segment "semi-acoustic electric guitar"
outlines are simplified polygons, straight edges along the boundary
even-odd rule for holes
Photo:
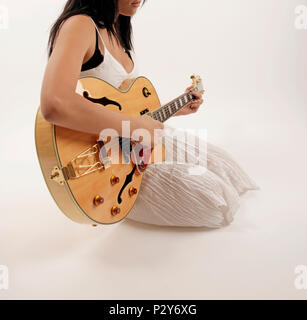
[[[111,140],[104,141],[96,135],[77,131],[54,125],[44,119],[39,106],[35,123],[35,139],[38,158],[44,178],[49,190],[60,210],[67,216],[75,222],[95,225],[100,224],[112,224],[118,222],[127,216],[135,201],[141,186],[142,176],[148,164],[155,162],[153,149],[160,148],[163,162],[165,155],[163,144],[150,149],[150,158],[145,159],[141,142],[137,143],[131,139],[117,136],[120,151],[118,162],[112,163],[110,154],[111,148],[106,148],[106,143]],[[189,103],[193,98],[191,91],[203,92],[202,82],[199,76],[192,75],[193,88],[166,104],[161,106],[156,90],[150,81],[144,77],[138,77],[126,87],[126,91],[119,89],[100,79],[92,77],[87,77],[79,79],[76,92],[101,107],[117,112],[126,114],[133,117],[139,117],[146,114],[159,121],[164,122]]]

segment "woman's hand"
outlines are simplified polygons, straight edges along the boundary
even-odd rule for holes
[[[145,130],[144,135],[145,133],[145,138],[142,138],[138,141],[143,141],[144,144],[149,146],[150,143],[150,147],[154,147],[155,145],[159,143],[159,141],[155,141],[155,139],[160,138],[162,133],[162,131],[157,131],[155,134],[155,129],[159,130],[163,130],[165,125],[161,122],[157,120],[155,120],[151,117],[145,114],[140,117],[136,118],[137,124],[137,128]],[[146,135],[148,132],[149,134],[148,138],[150,138],[150,141],[146,141]],[[154,135],[157,134],[157,136]]]
[[[196,98],[188,104],[176,113],[174,116],[181,115],[186,115],[188,114],[197,112],[200,106],[203,102],[202,95],[201,93],[196,91],[192,91],[191,94]],[[186,92],[193,88],[193,84],[192,86],[188,87],[185,92]]]

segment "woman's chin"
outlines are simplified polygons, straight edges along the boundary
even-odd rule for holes
[[[137,11],[138,8],[133,8],[130,10],[120,12],[121,15],[125,16],[129,16],[131,17],[135,15]]]

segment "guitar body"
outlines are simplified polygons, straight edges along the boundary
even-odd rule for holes
[[[37,153],[44,178],[50,192],[61,211],[72,220],[79,223],[100,224],[111,224],[120,221],[128,214],[136,199],[141,186],[143,172],[139,170],[137,165],[131,161],[123,164],[121,151],[119,155],[119,163],[101,163],[100,151],[101,145],[97,144],[98,136],[61,127],[51,124],[44,119],[39,108],[37,113],[35,127],[35,137]],[[126,114],[133,117],[139,117],[143,114],[152,112],[161,105],[155,89],[149,80],[144,77],[138,77],[130,84],[126,91],[121,91],[104,81],[97,78],[80,78],[76,91],[87,99],[97,104],[99,107]],[[164,148],[161,144],[154,148],[160,148],[164,158]],[[149,163],[155,162],[152,156]]]

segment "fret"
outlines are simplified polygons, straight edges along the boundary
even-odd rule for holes
[[[172,114],[172,111],[169,105],[167,105],[168,110],[169,114]]]
[[[162,109],[158,112],[161,114],[162,119],[166,118],[166,116],[163,108],[160,108]]]
[[[159,111],[159,115],[162,121],[164,121],[166,117],[165,117],[163,113],[163,109]]]
[[[167,118],[166,112],[165,112],[164,108],[162,108],[162,112],[164,116],[164,118]]]
[[[167,111],[164,106],[163,108],[162,106],[161,110],[163,113],[165,115],[163,120],[166,120],[168,117]]]
[[[167,119],[167,115],[164,115],[163,112],[163,108],[160,112],[160,114],[163,122],[164,121]]]

